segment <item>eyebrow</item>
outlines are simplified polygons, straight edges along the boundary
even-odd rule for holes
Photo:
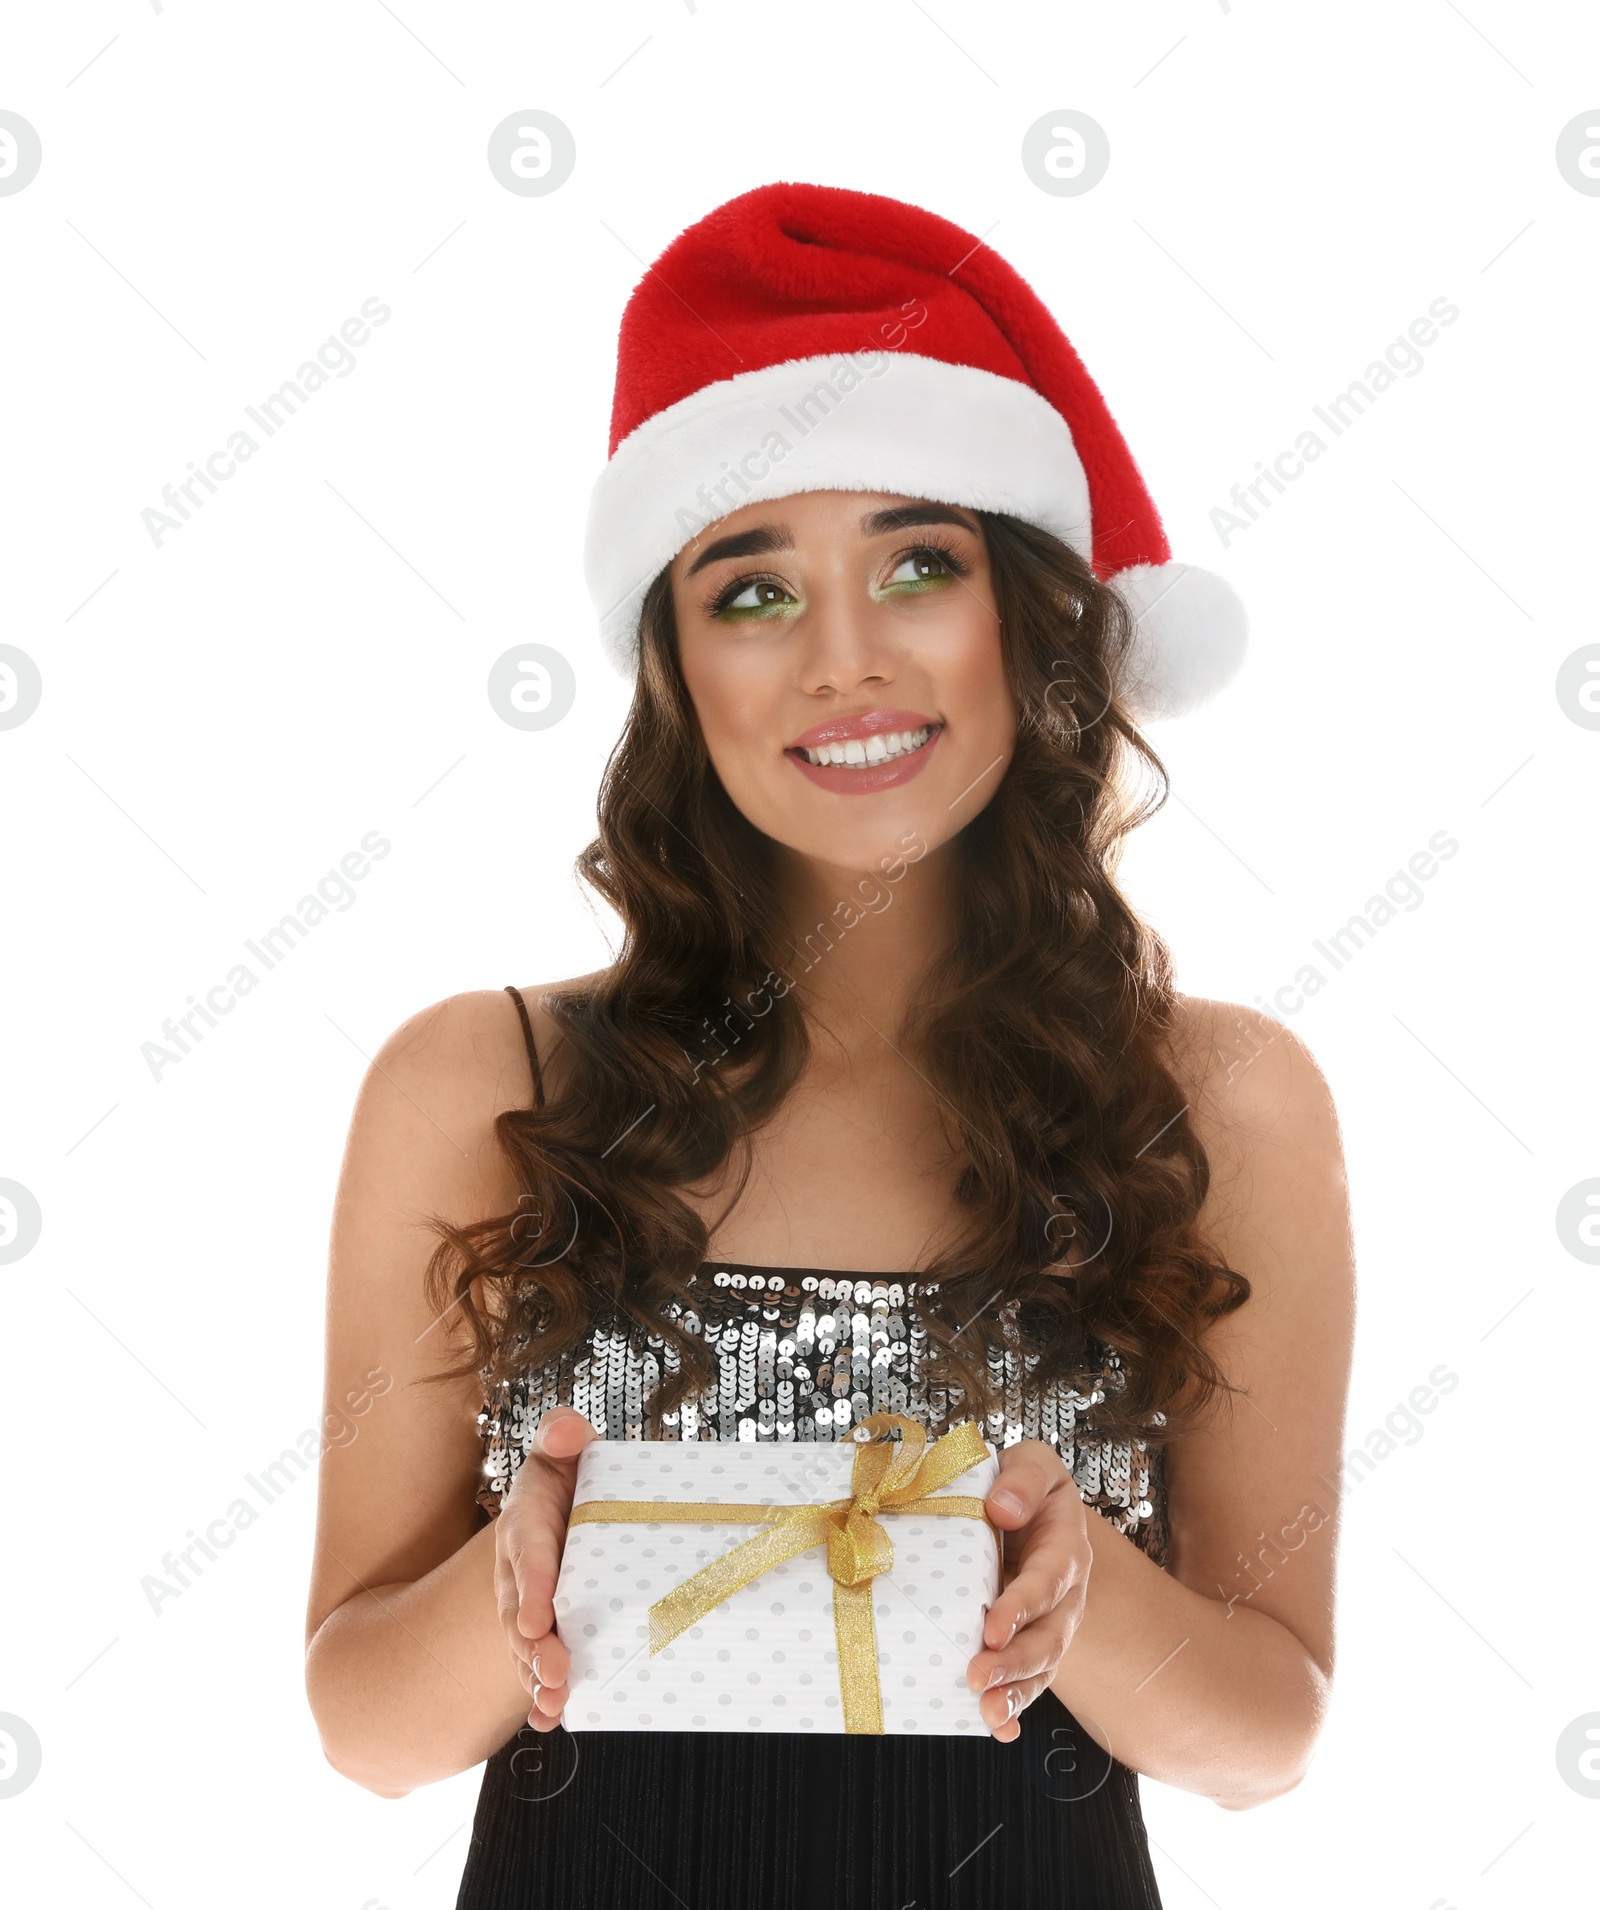
[[[764,524],[720,539],[709,545],[684,573],[686,579],[714,562],[794,549],[792,529],[781,523]],[[920,503],[868,513],[860,521],[861,534],[867,539],[921,526],[949,524],[979,535],[978,529],[967,516],[951,507],[936,503]]]

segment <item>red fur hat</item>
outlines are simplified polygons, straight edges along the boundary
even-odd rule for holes
[[[678,235],[637,285],[621,321],[608,462],[592,490],[584,562],[607,654],[626,673],[636,666],[639,613],[648,584],[686,543],[740,505],[817,489],[878,491],[1010,514],[1062,537],[1125,596],[1138,621],[1122,691],[1143,720],[1179,715],[1201,704],[1233,676],[1246,649],[1246,612],[1223,578],[1173,561],[1159,515],[1104,399],[1049,310],[1015,270],[971,233],[925,210],[880,195],[781,181],[731,199]]]

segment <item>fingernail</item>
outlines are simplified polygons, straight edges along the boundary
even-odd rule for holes
[[[998,1489],[990,1495],[990,1504],[997,1510],[1010,1514],[1021,1514],[1025,1509],[1024,1503],[1017,1494],[1007,1489]]]
[[[1005,1682],[1007,1675],[1003,1666],[996,1666],[991,1672],[985,1686],[985,1691]]]

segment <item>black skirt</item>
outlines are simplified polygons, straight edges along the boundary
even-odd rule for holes
[[[1049,1690],[1022,1713],[1016,1742],[947,1737],[536,1731],[526,1725],[487,1763],[456,1909],[460,1910],[878,1910],[995,1910],[1046,1905],[1052,1910],[1160,1910],[1134,1773],[1100,1748]]]

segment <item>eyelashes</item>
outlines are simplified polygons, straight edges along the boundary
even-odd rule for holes
[[[895,555],[890,564],[891,573],[912,557],[931,555],[956,578],[966,578],[974,566],[955,544],[937,535],[930,535],[907,547]],[[771,583],[781,590],[787,590],[781,579],[768,573],[745,573],[735,577],[703,600],[701,608],[707,617],[714,619],[723,615],[737,597],[753,585]],[[751,616],[761,615],[761,607],[748,607],[740,614]],[[933,583],[937,579],[918,580]]]
[[[897,568],[910,557],[925,554],[935,555],[956,577],[963,578],[969,575],[973,567],[971,562],[954,543],[934,535],[910,547],[894,558],[891,568]]]
[[[724,613],[736,597],[751,586],[764,583],[772,583],[782,589],[781,581],[767,574],[752,574],[737,577],[703,601],[702,608],[707,617],[715,619]]]

